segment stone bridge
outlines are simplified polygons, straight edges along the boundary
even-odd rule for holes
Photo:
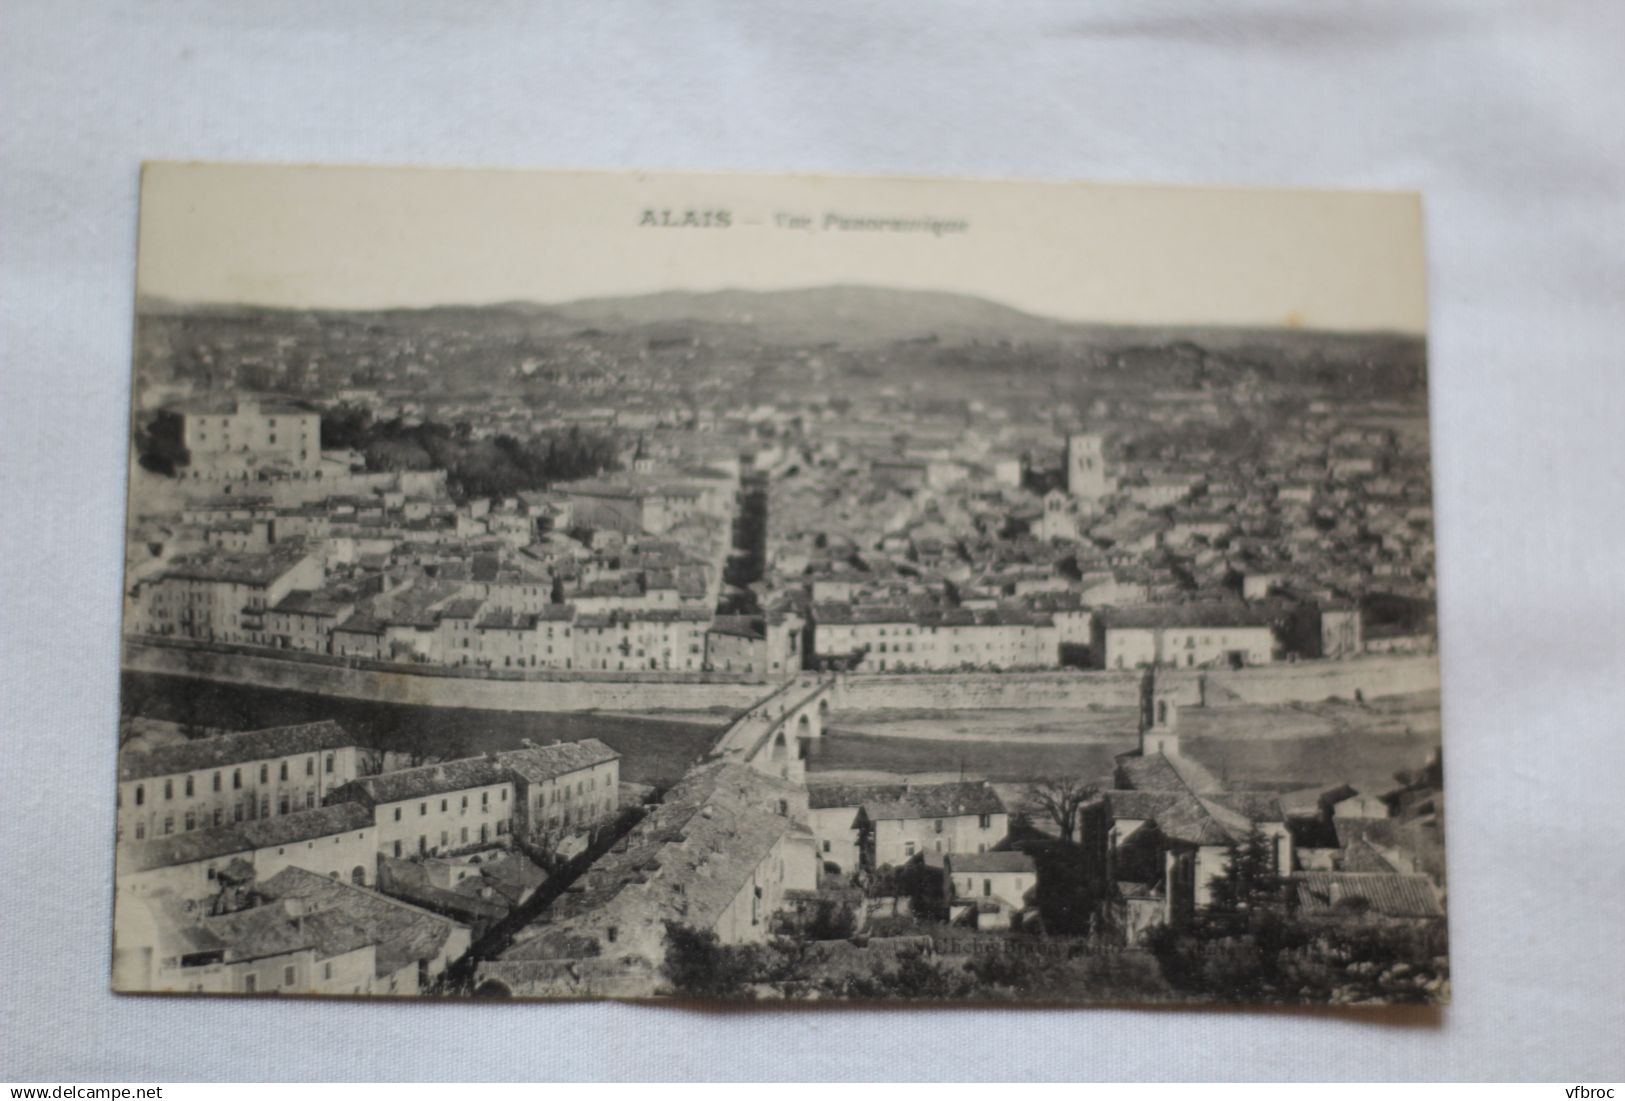
[[[805,778],[805,761],[812,741],[822,737],[837,685],[833,678],[803,675],[787,683],[752,707],[729,727],[714,745],[709,756],[748,764],[763,772],[799,783]]]

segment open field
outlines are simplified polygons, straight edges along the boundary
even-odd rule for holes
[[[895,775],[909,775],[924,780],[953,779],[961,773],[1006,782],[1028,781],[1039,776],[1062,775],[1099,777],[1111,774],[1113,755],[1132,747],[1130,742],[1077,744],[1016,742],[961,739],[952,742],[830,731],[813,747],[808,764],[809,781],[880,781]]]
[[[1047,708],[836,711],[829,725],[844,732],[935,740],[997,740],[1065,744],[1133,739],[1138,716],[1135,708]],[[1344,701],[1275,705],[1236,703],[1219,706],[1182,708],[1178,720],[1180,732],[1187,737],[1256,740],[1289,739],[1328,735],[1347,729],[1392,736],[1414,733],[1439,735],[1439,696],[1434,692],[1378,699],[1362,705]]]
[[[517,747],[525,737],[538,742],[596,737],[623,753],[622,776],[628,782],[670,784],[721,735],[722,725],[578,712],[543,713],[451,708],[367,701],[180,677],[125,672],[122,689],[140,716],[236,731],[333,718],[368,743],[394,749],[426,742],[468,755]]]
[[[1074,711],[1034,710],[838,713],[809,763],[812,772],[853,779],[880,774],[966,773],[1008,783],[1051,775],[1109,776],[1115,755],[1136,747],[1136,714],[1131,708]],[[1347,781],[1365,790],[1387,787],[1395,770],[1417,767],[1441,741],[1436,693],[1382,699],[1365,706],[1342,702],[1271,706],[1249,705],[1183,709],[1178,720],[1185,752],[1233,783],[1290,786]]]

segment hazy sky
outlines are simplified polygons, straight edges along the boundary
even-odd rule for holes
[[[544,303],[668,290],[775,289],[846,283],[948,291],[981,296],[1047,317],[1117,323],[1296,325],[1319,329],[1425,331],[1426,313],[1420,201],[1415,195],[841,177],[545,172],[154,164],[144,173],[138,286],[141,293],[186,301],[353,308],[526,300]],[[689,211],[728,211],[726,229],[642,224]],[[832,218],[959,223],[941,233],[834,222]],[[789,229],[781,215],[810,219]]]

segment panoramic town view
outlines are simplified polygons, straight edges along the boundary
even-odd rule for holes
[[[836,284],[772,292],[670,293],[574,302],[377,310],[274,309],[143,300],[138,311],[119,760],[115,988],[127,991],[285,994],[1434,1004],[1449,998],[1425,342],[1409,335],[1077,325],[955,295]]]

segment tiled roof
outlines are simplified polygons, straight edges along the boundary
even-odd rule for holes
[[[484,896],[487,887],[510,906],[517,904],[548,879],[547,873],[521,852],[509,852],[503,855],[493,858],[480,865],[480,876],[463,879],[454,889],[458,894]]]
[[[1024,853],[1007,851],[996,851],[983,853],[951,853],[944,859],[953,873],[1036,873],[1036,865],[1032,857]]]
[[[765,638],[765,623],[763,618],[759,616],[733,615],[718,615],[713,620],[710,630],[711,634],[743,638],[750,640],[761,640]]]
[[[609,628],[634,625],[640,623],[675,623],[679,622],[706,623],[711,619],[711,613],[704,609],[692,608],[666,609],[623,608],[597,614],[585,614],[577,617],[576,624],[580,629]]]
[[[337,624],[333,629],[335,633],[363,634],[381,636],[386,632],[386,624],[373,616],[363,613],[358,613]]]
[[[842,807],[858,807],[870,799],[893,801],[900,797],[906,789],[906,785],[808,784],[809,809],[828,809]]]
[[[571,599],[602,597],[639,597],[644,593],[645,587],[637,577],[605,577],[584,583],[569,590],[568,595]]]
[[[267,585],[292,569],[310,553],[299,540],[278,544],[269,551],[261,553],[206,552],[177,557],[161,576],[166,579],[221,582],[259,586]]]
[[[1202,810],[1231,838],[1239,842],[1247,836],[1255,820],[1240,812],[1207,796],[1196,796]]]
[[[917,614],[916,621],[924,626],[952,627],[1031,626],[1048,626],[1053,622],[1050,616],[1017,607],[1002,606],[997,608],[965,608],[925,611]]]
[[[1149,821],[1153,820],[1174,801],[1183,797],[1183,793],[1170,791],[1113,790],[1105,793],[1108,815],[1114,819]]]
[[[1083,603],[1082,594],[1074,591],[1050,591],[1033,593],[1023,598],[1028,607],[1035,611],[1054,613],[1064,612],[1086,611],[1088,606]]]
[[[1205,846],[1227,846],[1239,839],[1221,825],[1195,796],[1169,793],[1173,796],[1157,814],[1155,820],[1158,829],[1164,837],[1172,841]]]
[[[1205,796],[1208,801],[1242,816],[1250,821],[1262,821],[1279,822],[1285,820],[1278,796],[1274,793],[1250,791],[1222,791]]]
[[[1006,810],[1002,801],[991,786],[979,780],[907,787],[896,799],[881,795],[863,802],[865,814],[872,820],[956,817],[964,815],[1002,813]]]
[[[273,817],[191,831],[141,842],[127,842],[118,848],[118,874],[128,874],[189,863],[373,828],[372,811],[355,803],[341,803]]]
[[[588,738],[575,741],[532,746],[497,754],[497,761],[530,782],[543,782],[564,774],[594,767],[619,758],[621,754],[598,739]]]
[[[1120,774],[1124,788],[1132,788],[1136,791],[1186,791],[1185,783],[1168,759],[1160,753],[1134,753],[1125,753],[1116,759],[1116,769]]]
[[[1223,787],[1208,771],[1178,755],[1149,754],[1145,756],[1135,752],[1117,757],[1117,769],[1128,788],[1144,791],[1175,790],[1200,791],[1218,791]],[[1179,765],[1195,766],[1181,769]]]
[[[292,590],[284,598],[271,608],[272,612],[301,614],[328,617],[334,617],[353,602],[353,598],[340,598],[331,594],[306,590]]]
[[[813,619],[820,625],[913,624],[917,612],[904,606],[876,605],[817,604],[812,610]]]
[[[419,960],[432,960],[441,953],[450,934],[458,925],[450,920],[367,889],[325,877],[298,867],[288,867],[256,887],[259,893],[275,902],[301,898],[312,916],[326,915],[326,921],[302,920],[305,933],[320,956],[339,953],[369,942],[376,945],[376,975],[385,977]]]
[[[357,740],[334,721],[326,721],[207,737],[141,751],[126,751],[120,754],[120,780],[132,780],[206,770],[243,763],[357,745]]]
[[[1352,908],[1366,908],[1384,916],[1400,918],[1442,918],[1444,911],[1431,881],[1426,875],[1344,871],[1340,872],[1303,872],[1295,874],[1293,878],[1297,885],[1300,911],[1309,914],[1335,912]]]
[[[367,808],[355,803],[337,803],[327,806],[239,823],[238,827],[255,848],[265,848],[371,828],[374,824],[373,816]]]
[[[494,757],[482,756],[461,759],[381,774],[355,781],[353,785],[365,792],[375,805],[391,803],[450,792],[511,782],[512,776],[510,769]]]
[[[477,889],[486,883],[483,875],[470,877],[458,886],[472,885],[472,891],[455,890],[439,886],[430,881],[427,866],[414,860],[384,857],[379,860],[378,889],[389,896],[432,909],[440,913],[468,920],[495,921],[507,915],[513,904],[508,898],[483,898]]]
[[[315,948],[314,932],[301,927],[285,907],[278,905],[265,905],[246,910],[206,917],[200,923],[204,931],[223,946],[227,961],[247,961]]]
[[[1403,848],[1406,843],[1405,833],[1400,822],[1394,819],[1358,819],[1345,817],[1334,819],[1333,824],[1340,845],[1346,849],[1362,840],[1383,848]]]
[[[451,600],[441,607],[436,615],[438,619],[472,619],[477,616],[484,601],[478,598],[466,597]]]
[[[657,928],[662,920],[680,921],[698,928],[713,927],[781,837],[799,828],[789,816],[778,813],[779,800],[791,798],[794,788],[747,766],[717,761],[693,768],[655,809],[585,875],[583,891],[562,897],[540,923],[502,954],[504,960],[544,959],[580,955],[600,927]]]
[[[1362,837],[1350,844],[1343,852],[1340,871],[1349,872],[1380,872],[1391,873],[1399,871],[1375,846]]]
[[[825,603],[815,605],[812,612],[815,622],[822,625],[913,625],[939,628],[1008,626],[1012,627],[1049,626],[1053,622],[1049,615],[1017,606],[1006,605],[994,608],[951,608],[917,607],[895,604],[863,604],[855,605]]]
[[[1139,628],[1270,627],[1274,618],[1268,610],[1255,608],[1242,603],[1219,603],[1160,604],[1100,609],[1096,619],[1107,629]]]
[[[1266,792],[1224,792],[1222,783],[1202,765],[1177,753],[1144,755],[1136,752],[1117,757],[1118,778],[1129,788],[1105,792],[1107,812],[1112,818],[1153,821],[1163,836],[1173,842],[1200,845],[1229,845],[1244,839],[1255,821],[1281,822],[1283,817],[1277,795]]]
[[[487,611],[476,623],[476,627],[481,630],[510,630],[525,631],[534,629],[537,620],[535,615],[504,608]]]

